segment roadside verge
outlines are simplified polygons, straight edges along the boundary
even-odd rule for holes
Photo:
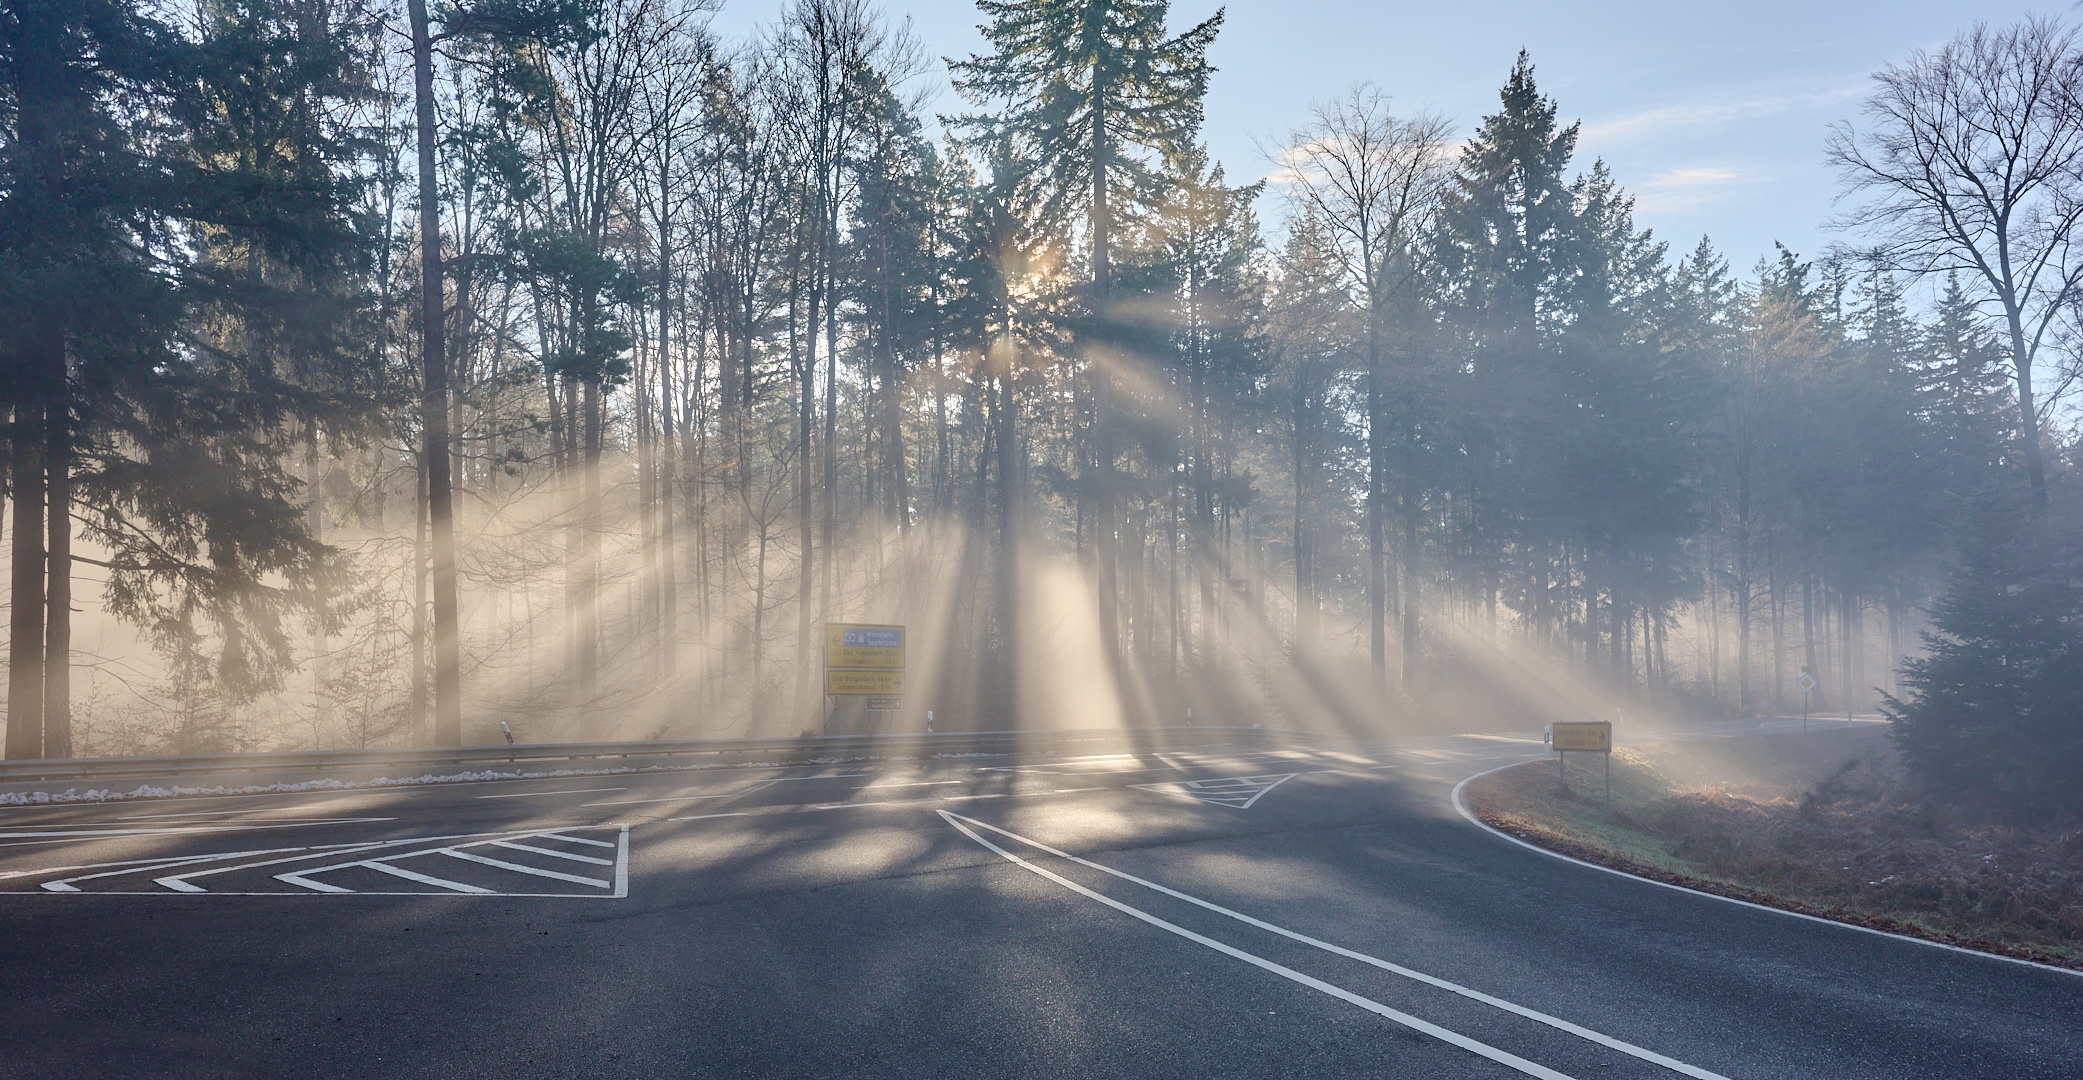
[[[1650,827],[1642,825],[1629,811],[1640,812],[1641,778],[1615,770],[1615,809],[1558,813],[1523,795],[1530,785],[1556,785],[1553,761],[1509,764],[1467,777],[1454,787],[1450,798],[1459,815],[1498,838],[1554,858],[1663,887],[1697,893],[1720,901],[1959,951],[2083,976],[2083,959],[2073,950],[2027,942],[1995,940],[1994,935],[1954,933],[1845,903],[1819,903],[1807,898],[1701,873]],[[1578,781],[1590,794],[1583,802],[1597,806],[1596,774],[1587,769]],[[1679,843],[1678,850],[1697,845]]]

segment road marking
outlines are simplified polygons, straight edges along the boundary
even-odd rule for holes
[[[259,851],[219,855],[161,856],[152,858],[125,860],[0,872],[0,880],[80,870],[119,867],[157,868],[216,859],[264,853]],[[300,848],[270,850],[305,850]]]
[[[617,846],[615,842],[602,841],[586,838],[564,835],[560,832],[551,831],[534,834],[539,838],[552,839],[582,845],[612,848]],[[624,829],[626,833],[626,825]]]
[[[242,870],[336,856],[347,853],[357,854],[389,847],[397,847],[456,839],[465,839],[476,834],[457,834],[444,837],[423,837],[399,840],[363,842],[359,844],[329,845],[314,849],[294,848],[281,849],[271,852],[255,852],[246,854],[275,854],[284,851],[310,851],[304,855],[217,867],[154,879],[155,884],[178,891],[204,891],[185,879],[211,876]],[[236,858],[240,855],[231,855],[218,858]]]
[[[628,825],[621,824],[473,833],[324,845],[212,853],[0,872],[0,879],[88,870],[100,872],[42,882],[39,887],[16,895],[170,895],[271,896],[356,893],[352,890],[313,876],[358,866],[451,891],[485,895],[570,898],[599,894],[519,892],[465,885],[395,866],[397,861],[440,853],[512,872],[611,890],[613,898],[628,896]],[[295,890],[212,892],[191,880],[234,872],[324,859],[339,860],[329,865],[275,874],[275,880],[299,887]],[[490,846],[614,869],[612,881],[572,875],[458,850]],[[124,875],[162,873],[167,870],[178,871],[152,880],[162,890],[123,890],[98,893],[81,889],[77,883]],[[612,849],[612,858],[573,853],[519,841],[555,842]],[[613,842],[568,834],[558,830],[576,828],[619,830]],[[425,896],[424,892],[367,892],[360,895]]]
[[[964,823],[971,821],[941,809],[940,816],[966,836],[1018,866],[1084,896],[1158,928],[1372,1012],[1394,1022],[1541,1080],[1574,1080],[1568,1075],[1548,1068],[1287,967],[1204,936],[1092,890],[1018,856],[969,829]]]
[[[686,821],[743,816],[748,816],[747,812],[732,812],[715,814],[668,818],[667,821]]]
[[[1076,863],[1275,934],[1473,1000],[1577,1036],[1591,1042],[1701,1080],[1728,1080],[1723,1076],[1558,1018],[1370,955],[1336,945],[1270,923],[1119,870],[1073,855],[1041,842],[980,821],[964,818],[967,822]]]
[[[614,897],[627,896],[627,826],[623,825],[615,843],[566,836],[554,831],[532,831],[521,833],[491,834],[492,838],[465,844],[428,847],[375,859],[352,860],[327,866],[275,875],[276,880],[321,892],[346,893],[354,891],[317,880],[311,876],[352,867],[364,867],[395,876],[459,892],[486,895],[502,895],[496,890],[481,888],[421,874],[395,865],[396,861],[425,855],[438,854],[534,876],[567,881],[605,889],[612,888]],[[611,881],[581,877],[480,856],[457,849],[492,845],[502,840],[530,839],[547,838],[616,848],[615,879]],[[423,843],[427,840],[414,840],[401,843]]]
[[[759,783],[766,784],[795,781],[804,781],[873,775],[867,772],[858,772],[854,773],[832,774],[809,776],[770,778]]]
[[[579,793],[589,793],[627,790],[627,787],[605,787],[586,789],[567,789],[551,791],[524,792],[477,796],[478,799],[497,799]]]
[[[113,837],[169,835],[245,831],[257,831],[331,824],[379,822],[397,820],[391,817],[360,817],[356,818],[306,819],[283,823],[246,825],[147,827],[123,829],[104,829],[51,827],[57,831],[13,832],[0,832],[0,839],[47,838],[58,841],[77,839],[101,839]]]
[[[462,860],[520,873],[607,889],[612,887],[612,882],[517,864],[451,848],[444,848],[438,853]]]
[[[858,789],[862,791],[878,789],[904,787],[953,785],[971,782],[964,780],[946,780],[944,781],[929,781],[894,783],[873,783]]]
[[[475,886],[422,874],[386,862],[370,861],[351,865],[361,866],[387,874],[429,885],[467,894],[489,895],[495,891]],[[278,879],[287,879],[296,875],[278,875]]]
[[[193,812],[118,816],[115,820],[124,821],[187,818],[198,818],[240,816],[269,812],[268,808],[251,808],[245,809]]]
[[[1130,785],[1130,787],[1189,798],[1205,803],[1230,807],[1241,810],[1248,809],[1265,794],[1298,774],[1292,773]]]
[[[613,860],[560,851],[507,841],[494,841],[492,845],[514,850],[524,851],[566,860],[597,865],[613,866]]]
[[[683,796],[667,798],[602,801],[580,804],[584,807],[665,803],[670,803],[725,798],[748,793],[757,788],[718,794]]]

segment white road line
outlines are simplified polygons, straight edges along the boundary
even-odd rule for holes
[[[596,887],[604,889],[612,887],[612,882],[533,867],[491,858],[452,848],[439,849],[441,854],[467,861],[521,873]]]
[[[273,853],[286,850],[303,850],[296,847],[271,851],[252,851],[220,856],[189,857],[165,860],[157,865],[139,866],[45,882],[40,886],[47,891],[64,892],[78,891],[73,883],[77,882],[136,873],[147,873],[158,870],[191,865],[197,862],[208,861],[219,858],[238,858],[253,855]]]
[[[118,816],[116,820],[123,821],[186,818],[227,817],[270,812],[267,808],[249,809],[230,810]]]
[[[668,818],[667,821],[686,821],[743,816],[747,816],[747,812],[733,812],[731,813],[724,813],[683,817]]]
[[[349,863],[302,872],[286,872],[282,874],[274,875],[274,879],[319,892],[338,894],[352,893],[352,890],[307,878],[305,874],[342,868],[358,864]]]
[[[612,843],[565,836],[558,833],[529,830],[503,833],[479,833],[403,839],[373,843],[358,850],[356,854],[380,848],[432,843],[436,846],[385,857],[389,859],[409,858],[445,850],[441,842],[489,836],[493,839],[476,840],[471,846],[490,844],[502,839],[554,838],[612,848]],[[274,875],[276,880],[323,892],[346,893],[355,891],[318,881],[308,876],[359,866],[382,869],[375,860],[354,860],[320,867]],[[221,868],[178,876],[193,877],[339,854],[339,851],[323,851],[313,855]],[[493,890],[475,889],[476,892],[490,894]],[[402,872],[396,875],[410,877],[410,873]]]
[[[1256,955],[1209,938],[1087,888],[1004,849],[965,826],[968,820],[943,810],[938,813],[962,834],[1024,869],[1153,926],[1367,1010],[1402,1025],[1540,1080],[1574,1080],[1568,1075],[1462,1035]]]
[[[628,853],[629,827],[624,823],[620,828],[617,844],[617,861],[615,875],[615,888],[612,895],[617,898],[625,898],[628,894]]]
[[[86,829],[28,832],[0,832],[0,839],[45,838],[60,840],[83,839],[99,839],[113,837],[170,835],[267,830],[329,824],[382,822],[396,819],[389,817],[314,819],[275,824],[251,825],[144,827],[125,829]]]
[[[501,794],[477,796],[478,799],[498,799],[579,793],[590,793],[627,790],[627,787],[605,787],[586,789],[563,789],[551,791],[539,791]]]
[[[1041,842],[980,821],[964,818],[967,822],[1076,863],[1278,935],[1440,989],[1561,1030],[1600,1045],[1700,1080],[1728,1080],[1723,1076],[1603,1034],[1562,1019],[1373,956],[1338,946],[1261,920],[1110,867],[1065,852]]]
[[[155,883],[177,891],[205,891],[198,888],[183,888],[190,884],[186,879],[210,876],[241,870],[335,856],[349,853],[356,854],[388,848],[466,838],[480,834],[459,834],[445,837],[418,837],[410,839],[366,842],[356,845],[330,845],[303,855],[206,869],[154,879]],[[280,851],[308,850],[297,847]]]
[[[811,776],[771,778],[760,782],[766,784],[795,781],[805,781],[873,775],[867,772],[857,772],[842,774],[830,774]]]
[[[533,834],[539,839],[551,839],[588,846],[607,847],[611,848],[616,846],[615,842],[602,841],[586,838],[563,835],[561,832],[550,831]],[[623,826],[625,833],[627,826]]]
[[[588,864],[609,866],[613,865],[613,860],[560,851],[507,841],[493,841],[491,846],[497,846],[513,850],[523,851]]]
[[[121,866],[151,869],[222,858],[240,857],[262,851],[238,853],[182,856],[177,857],[163,856],[151,858],[103,862],[0,872],[0,880],[81,870],[87,870]],[[299,848],[274,850],[304,850]]]
[[[603,801],[580,804],[584,807],[684,802],[723,798],[749,793],[744,791],[717,794],[684,796],[665,798]]]
[[[1508,764],[1463,778],[1451,791],[1450,799],[1457,812],[1470,823],[1498,838],[1546,856],[1641,883],[1770,913],[1983,958],[2011,963],[2083,978],[2083,971],[1973,949],[1824,918],[1800,912],[1772,907],[1640,876],[1549,850],[1495,828],[1477,818],[1466,804],[1463,793],[1469,782],[1513,766]]]
[[[493,894],[495,891],[418,873],[380,861],[370,861],[356,864],[377,871],[425,884],[467,894]]]
[[[873,783],[856,790],[862,791],[904,787],[953,785],[971,782],[964,780],[947,780],[943,781],[930,781],[895,783]]]
[[[1403,768],[1404,766],[1400,764],[1389,764],[1385,765],[1381,765],[1367,766],[1366,768],[1371,771]]]

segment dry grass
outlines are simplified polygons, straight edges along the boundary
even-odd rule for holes
[[[1573,755],[1567,791],[1559,787],[1553,762],[1517,766],[1480,778],[1466,792],[1472,809],[1489,824],[1555,849],[1653,877],[1775,906],[2065,966],[2083,967],[2083,829],[2071,824],[2030,829],[1998,826],[1949,813],[1915,793],[1906,782],[1881,731],[1872,730],[1659,744],[1623,749],[1613,754],[1611,807],[1604,805],[1599,767],[1593,755]]]

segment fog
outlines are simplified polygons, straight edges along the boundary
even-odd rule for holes
[[[51,238],[110,261],[106,325],[66,313],[19,355],[8,437],[12,554],[9,755],[79,756],[497,741],[501,723],[529,742],[962,729],[1228,724],[1363,733],[1527,729],[1555,720],[1872,713],[1896,694],[1968,552],[2041,530],[2073,504],[2072,287],[2066,232],[2016,237],[2036,253],[2018,274],[1976,270],[1981,233],[1948,238],[1888,119],[1913,114],[1952,53],[1904,58],[1823,150],[1846,196],[1840,248],[1733,252],[1638,221],[1627,178],[1577,153],[1578,127],[1523,53],[1481,117],[1441,117],[1359,84],[1298,115],[1258,162],[1211,161],[1199,127],[1221,20],[1169,26],[1162,7],[1115,11],[1096,46],[1047,21],[1003,25],[947,70],[961,101],[924,104],[921,74],[938,69],[895,14],[855,0],[800,0],[757,36],[726,41],[674,0],[603,0],[555,25],[452,26],[442,48],[395,49],[376,7],[343,5],[322,28],[270,10],[199,14],[173,28],[198,48],[268,39],[330,74],[254,53],[196,92],[205,106],[141,151],[197,164],[198,193]],[[824,627],[848,621],[905,625],[909,663],[899,711],[822,693]],[[2075,73],[2073,37],[2049,22],[1960,40],[1959,53]],[[2042,220],[2083,186],[2070,169],[1977,221]],[[97,105],[113,124],[145,106],[111,90]],[[1127,82],[1093,78],[1113,57],[1137,59]],[[2073,139],[2074,117],[2032,137]]]

